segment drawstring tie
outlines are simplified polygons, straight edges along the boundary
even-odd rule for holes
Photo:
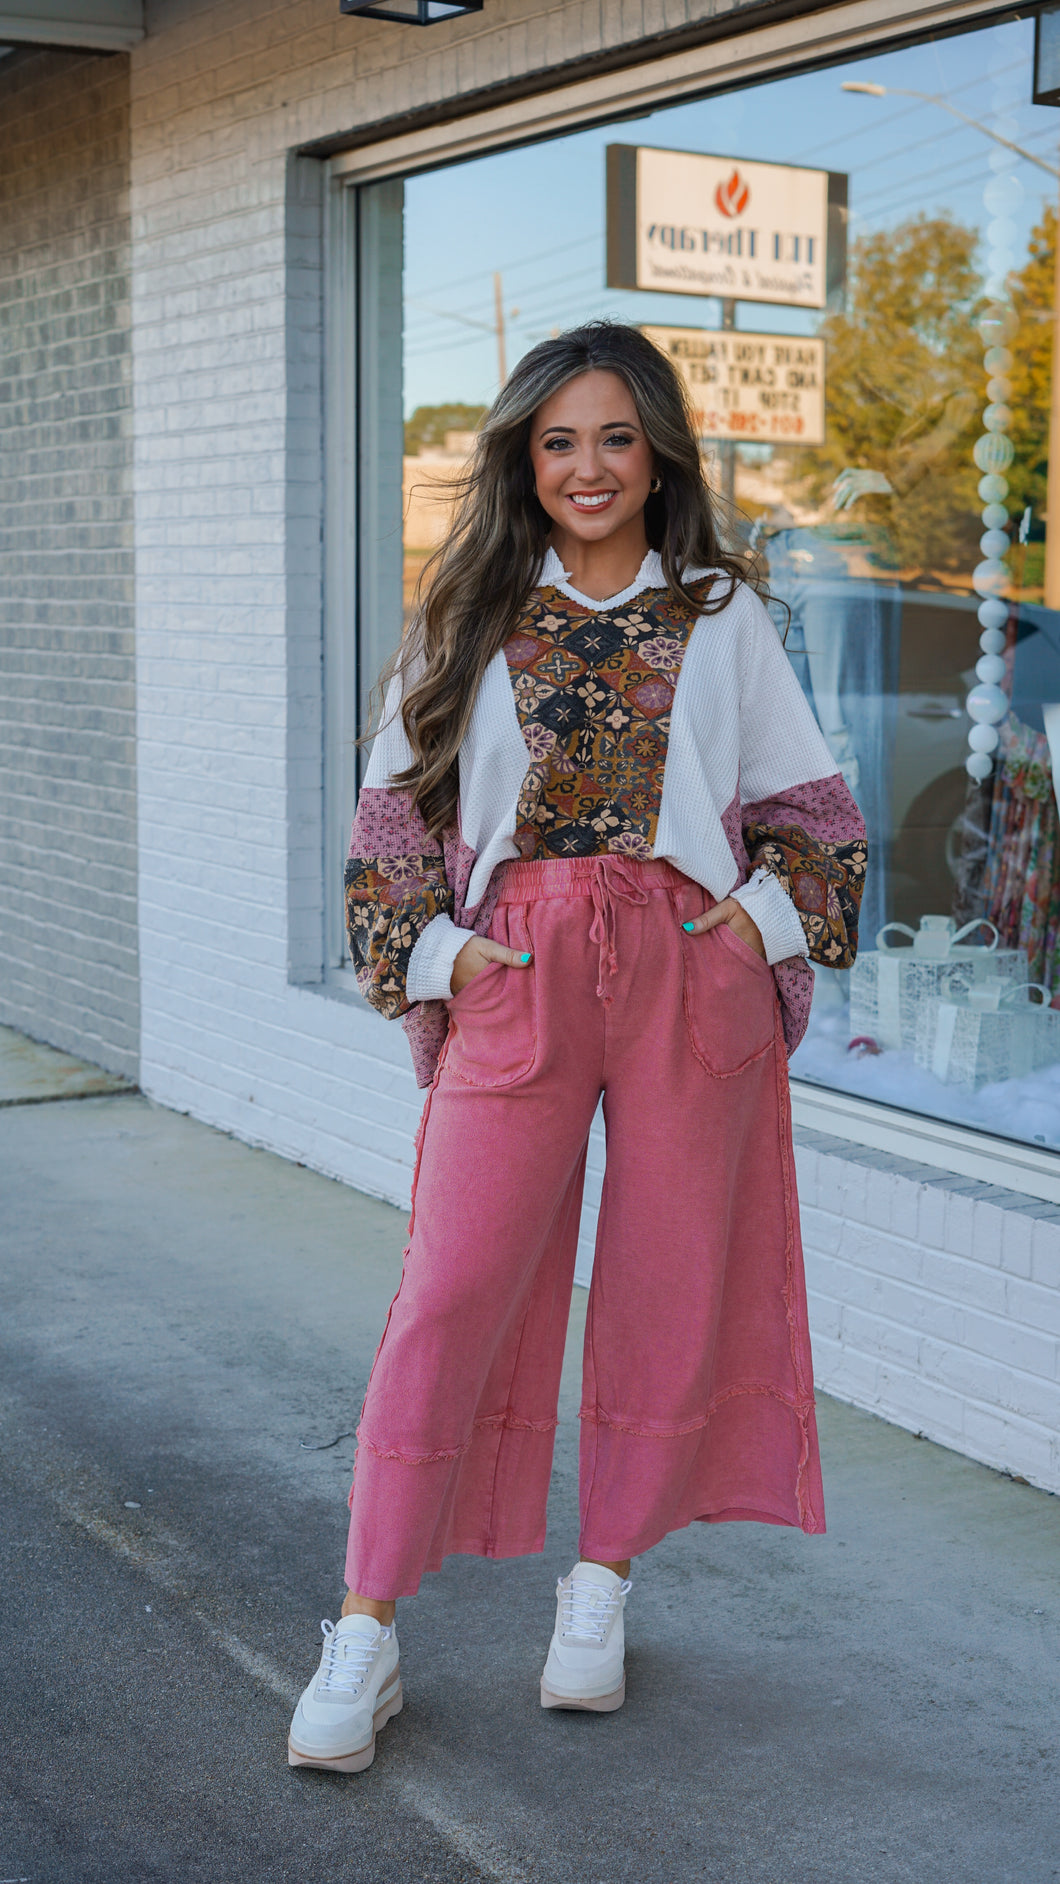
[[[599,945],[598,981],[595,994],[603,1001],[605,1008],[612,1005],[614,998],[614,980],[618,971],[616,939],[616,905],[619,900],[635,906],[645,905],[649,899],[643,887],[635,864],[618,854],[605,855],[593,869],[590,879],[590,890],[595,914],[590,930],[590,939]]]

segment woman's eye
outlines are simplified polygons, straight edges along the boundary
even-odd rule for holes
[[[548,451],[566,451],[569,447],[570,441],[563,438],[558,437],[549,439],[545,443],[545,449]]]
[[[631,436],[619,433],[616,433],[609,436],[605,442],[609,445],[619,447],[628,447],[634,442]]]

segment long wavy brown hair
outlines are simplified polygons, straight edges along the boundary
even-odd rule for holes
[[[689,402],[682,381],[665,355],[632,326],[598,320],[541,343],[521,358],[481,425],[472,462],[455,487],[456,505],[451,530],[422,572],[415,615],[402,644],[380,677],[383,689],[400,669],[405,677],[400,711],[414,760],[393,782],[408,789],[429,830],[437,836],[455,820],[458,796],[458,756],[484,672],[508,638],[534,584],[548,544],[551,520],[536,497],[529,440],[535,412],[562,386],[590,369],[613,372],[626,383],[652,451],[660,489],[648,497],[644,512],[647,541],[659,552],[667,587],[700,614],[723,609],[739,580],[760,587],[755,562],[720,543]],[[721,575],[704,601],[701,586],[693,596],[685,585],[686,571],[697,568]]]

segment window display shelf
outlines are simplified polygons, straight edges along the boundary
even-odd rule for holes
[[[804,1075],[792,1076],[792,1115],[795,1124],[861,1145],[894,1154],[917,1163],[1060,1205],[1060,1153],[1013,1142],[990,1133],[989,1126],[971,1129],[958,1123],[920,1115],[909,1109],[917,1100],[874,1099],[820,1085]],[[1060,1113],[1060,1082],[1055,1088]]]

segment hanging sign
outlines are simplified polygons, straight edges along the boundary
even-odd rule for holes
[[[842,286],[845,274],[847,177],[838,173],[695,153],[616,145],[607,149],[607,286],[819,308]]]
[[[644,325],[640,330],[667,355],[682,377],[691,397],[699,437],[746,442],[789,442],[818,446],[824,442],[825,341],[766,333],[676,328]]]

